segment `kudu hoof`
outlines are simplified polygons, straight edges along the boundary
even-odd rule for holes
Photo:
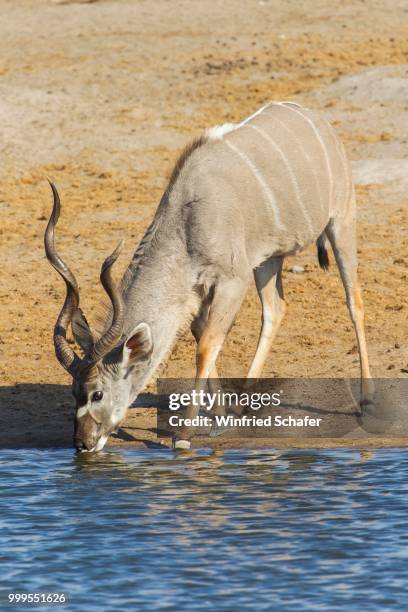
[[[360,404],[361,416],[374,416],[376,411],[374,401],[365,399],[360,401]]]
[[[191,446],[191,442],[188,440],[177,439],[173,439],[172,445],[173,449],[178,450],[189,450]]]

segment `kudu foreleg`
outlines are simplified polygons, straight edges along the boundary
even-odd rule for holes
[[[209,376],[213,372],[219,352],[239,310],[247,288],[248,283],[239,278],[221,280],[215,288],[212,302],[208,314],[207,323],[202,332],[197,345],[196,362],[196,375],[194,388],[198,393],[206,388]],[[190,448],[190,441],[194,434],[194,428],[185,426],[181,429],[174,438],[173,444],[175,448],[186,449]],[[186,408],[185,419],[192,419],[198,415],[200,406],[191,404]]]
[[[198,315],[193,321],[191,325],[191,331],[198,345],[205,329],[208,323],[209,312],[212,299],[207,297],[203,302],[202,306]],[[220,387],[218,381],[218,374],[216,366],[214,366],[209,375],[208,384],[208,388],[211,393],[216,394]],[[213,413],[219,415],[225,414],[225,408],[220,404],[216,403],[213,409]]]

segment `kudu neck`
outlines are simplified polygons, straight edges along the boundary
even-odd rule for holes
[[[149,244],[145,251],[133,259],[124,278],[123,297],[125,304],[125,333],[130,334],[136,325],[143,321],[150,326],[153,342],[153,348],[148,366],[137,386],[141,387],[137,393],[144,387],[173,346],[179,330],[185,326],[197,309],[197,299],[193,289],[194,281],[192,272],[182,244],[178,244],[174,241],[166,244],[157,239],[154,245]]]

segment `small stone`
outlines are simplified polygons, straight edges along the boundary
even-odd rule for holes
[[[400,344],[399,343],[395,343],[394,346],[397,350],[398,349],[400,348]]]
[[[191,445],[190,441],[186,440],[176,440],[174,441],[173,442],[173,447],[174,449],[185,450],[189,450]]]
[[[290,272],[300,274],[304,273],[305,269],[303,266],[295,265],[289,269]]]

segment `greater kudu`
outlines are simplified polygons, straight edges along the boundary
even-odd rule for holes
[[[134,255],[118,288],[111,279],[111,267],[119,255],[120,245],[103,263],[100,279],[112,303],[104,335],[95,339],[79,307],[78,287],[73,274],[57,254],[54,244],[54,229],[59,217],[60,205],[57,190],[53,184],[54,208],[44,237],[47,258],[66,282],[66,298],[55,328],[54,339],[57,358],[73,377],[73,393],[77,402],[75,444],[78,450],[101,450],[110,434],[125,416],[128,409],[172,346],[179,330],[188,320],[197,343],[196,389],[204,388],[209,377],[216,378],[216,359],[240,306],[253,274],[262,305],[262,325],[257,347],[248,376],[259,377],[272,342],[283,316],[285,308],[282,285],[282,266],[284,257],[296,253],[317,240],[319,263],[324,268],[328,266],[326,236],[331,243],[344,287],[350,315],[356,332],[361,368],[361,409],[371,410],[374,389],[370,375],[364,329],[363,304],[357,277],[356,226],[355,198],[350,169],[343,146],[330,125],[317,114],[292,102],[278,102],[267,105],[240,123],[211,128],[185,149],[178,161],[151,224]],[[81,360],[68,344],[65,334],[69,325],[85,356]],[[174,442],[176,448],[189,448],[192,429],[183,431]],[[186,417],[193,418],[199,408],[191,406]]]

